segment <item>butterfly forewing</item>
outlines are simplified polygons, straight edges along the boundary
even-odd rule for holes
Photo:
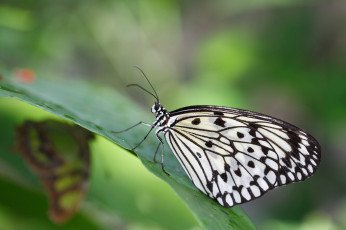
[[[190,106],[170,112],[169,129],[165,131],[165,137],[169,145],[186,172],[197,188],[210,197],[216,200],[223,206],[228,207],[251,200],[262,195],[274,187],[303,180],[314,173],[319,163],[320,157],[320,146],[314,138],[300,129],[286,122],[261,114],[245,110],[212,106]]]

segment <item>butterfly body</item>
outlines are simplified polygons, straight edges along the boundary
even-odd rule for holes
[[[284,121],[262,114],[245,110],[215,106],[192,106],[183,108],[170,112],[163,108],[160,103],[156,102],[152,108],[156,120],[151,126],[157,128],[156,135],[163,144],[158,135],[162,133],[174,154],[195,186],[205,194],[219,202],[223,207],[229,207],[246,202],[261,196],[273,188],[290,183],[304,180],[315,172],[320,160],[320,146],[315,139],[304,131]]]

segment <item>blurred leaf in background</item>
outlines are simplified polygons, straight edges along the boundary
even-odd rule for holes
[[[263,0],[254,2],[234,1],[175,1],[171,0],[117,1],[75,1],[5,0],[0,3],[0,69],[11,71],[16,68],[29,68],[43,76],[85,78],[95,84],[107,84],[123,94],[127,94],[144,106],[148,112],[153,100],[149,97],[143,97],[143,92],[134,90],[125,92],[125,85],[131,83],[146,84],[130,66],[137,65],[142,67],[153,83],[165,107],[170,110],[189,105],[206,104],[236,107],[257,111],[283,119],[308,131],[322,144],[322,163],[315,176],[304,182],[277,189],[265,196],[242,206],[259,229],[292,229],[325,226],[331,229],[345,229],[345,198],[346,183],[344,179],[346,162],[344,140],[346,133],[346,64],[346,2],[341,0],[323,1],[277,1]],[[113,191],[120,188],[136,197],[138,204],[124,197],[118,210],[125,210],[115,216],[119,217],[117,224],[141,228],[157,226],[160,221],[169,223],[169,214],[173,223],[178,219],[186,223],[183,228],[192,228],[198,225],[186,208],[178,208],[179,199],[170,193],[168,187],[147,175],[136,159],[123,152],[103,139],[97,138],[92,148],[105,149],[95,158],[95,172],[90,185],[103,183],[102,187],[91,187],[90,196],[98,189],[109,195],[117,196]],[[13,186],[37,182],[19,159],[9,154],[4,154],[14,137],[12,129],[19,121],[33,117],[42,119],[42,112],[9,99],[0,99],[1,147],[0,164],[4,158],[20,168],[27,177],[22,178],[1,164],[1,175],[11,175],[0,186],[5,187],[14,194]],[[19,209],[0,206],[0,221],[12,226]],[[171,199],[169,207],[176,209],[169,212],[158,211],[153,215],[155,208],[147,209],[142,207],[155,207],[158,197]],[[118,168],[123,174],[110,173],[112,179],[104,179],[103,172],[107,167]],[[136,190],[134,185],[139,184],[150,184],[144,192]],[[10,193],[2,194],[1,205],[7,200],[15,199]],[[138,122],[129,118],[120,126],[125,127]],[[36,220],[31,222],[34,230],[41,224]],[[45,207],[43,197],[36,208]],[[153,182],[144,183],[144,177]],[[134,137],[140,140],[140,133]],[[112,162],[118,166],[108,166]]]
[[[58,223],[64,223],[74,215],[83,201],[88,189],[90,166],[90,159],[89,142],[94,136],[86,130],[78,126],[73,126],[52,120],[37,122],[27,121],[16,128],[16,136],[17,144],[16,149],[34,172],[38,175],[48,197],[50,204],[49,213],[52,220]]]

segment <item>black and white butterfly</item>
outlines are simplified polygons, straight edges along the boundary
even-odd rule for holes
[[[262,114],[241,109],[213,106],[189,106],[169,112],[159,103],[159,99],[153,87],[142,70],[138,68],[149,83],[155,95],[135,83],[130,85],[139,87],[155,97],[156,101],[151,110],[155,115],[155,122],[151,124],[141,122],[121,132],[126,131],[140,124],[149,125],[151,129],[141,142],[133,149],[137,148],[146,138],[152,130],[156,127],[156,136],[160,142],[159,146],[164,144],[159,134],[163,134],[169,146],[191,180],[198,189],[225,207],[229,207],[252,200],[261,196],[271,189],[294,182],[303,181],[315,172],[321,159],[321,151],[319,143],[309,134],[299,128],[284,121]],[[167,174],[163,166],[163,154],[164,148],[162,148],[162,169]]]

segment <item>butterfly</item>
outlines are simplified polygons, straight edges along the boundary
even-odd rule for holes
[[[163,135],[173,153],[194,185],[202,192],[225,207],[229,207],[256,199],[273,188],[295,182],[302,181],[314,174],[321,160],[321,149],[319,143],[310,134],[295,126],[279,119],[259,113],[240,109],[216,106],[201,105],[185,107],[169,112],[160,104],[156,91],[142,70],[137,67],[153,89],[154,94],[137,84],[127,85],[138,87],[155,97],[156,101],[150,111],[155,114],[155,122],[151,124],[140,122],[129,128],[116,133],[127,131],[138,125],[142,124],[152,127],[147,134],[132,150],[136,149],[145,140],[152,130],[156,129],[155,134],[159,142],[153,159],[162,144],[161,162],[163,172],[169,175],[165,170],[163,164],[164,143],[159,134]]]

